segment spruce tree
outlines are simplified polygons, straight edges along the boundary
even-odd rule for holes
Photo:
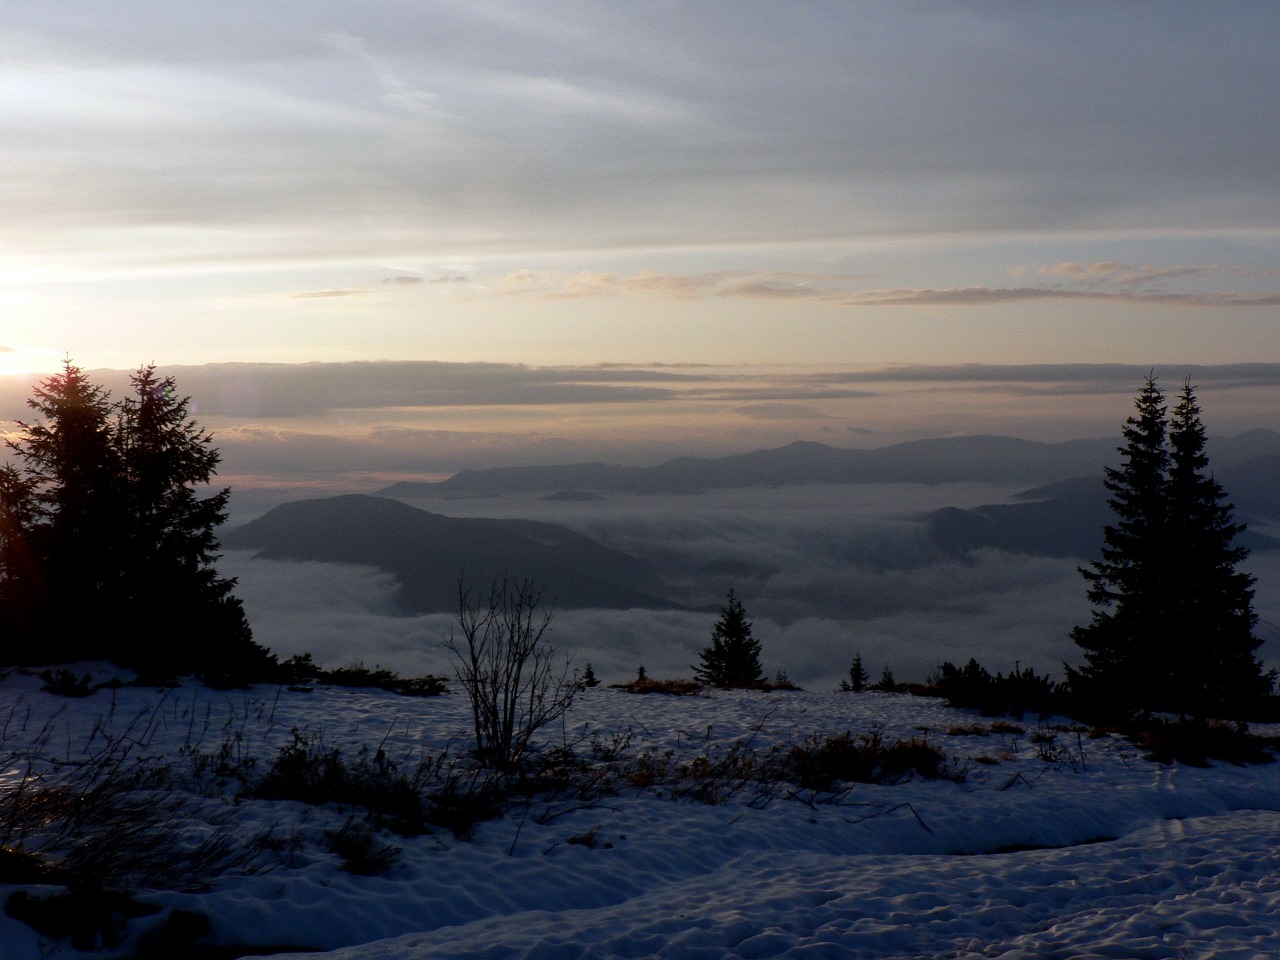
[[[121,463],[125,572],[121,586],[122,599],[130,610],[148,615],[154,629],[133,633],[124,656],[139,667],[159,673],[185,673],[248,641],[249,629],[239,602],[232,594],[235,580],[219,577],[212,563],[218,558],[215,528],[226,520],[230,488],[201,495],[214,476],[220,457],[208,432],[200,429],[189,415],[190,398],[179,395],[173,377],[160,377],[151,364],[131,375],[132,395],[120,402],[115,425],[115,440]],[[186,633],[189,643],[174,644],[174,631]]]
[[[1104,526],[1101,558],[1079,570],[1088,583],[1087,597],[1094,606],[1091,623],[1071,631],[1074,641],[1085,652],[1086,662],[1078,672],[1067,668],[1073,687],[1098,701],[1148,703],[1164,681],[1154,670],[1168,631],[1170,613],[1166,588],[1171,558],[1168,539],[1167,498],[1169,460],[1164,398],[1153,377],[1148,377],[1135,402],[1136,412],[1125,421],[1120,468],[1106,467],[1104,484],[1116,522]]]
[[[895,692],[897,687],[897,682],[895,677],[886,663],[883,669],[880,679],[869,689],[886,692]]]
[[[215,683],[239,682],[268,672],[274,658],[255,642],[231,580],[219,577],[212,564],[217,557],[216,526],[225,521],[228,489],[201,496],[220,460],[209,436],[188,417],[188,399],[178,397],[172,379],[157,376],[153,367],[143,367],[132,377],[133,396],[115,404],[68,359],[61,372],[38,385],[29,404],[43,419],[21,424],[22,434],[8,443],[23,466],[0,475],[0,587],[6,648],[0,654],[8,662],[38,658],[42,663],[101,657],[135,669],[147,680],[194,672]]]
[[[1270,685],[1253,653],[1262,642],[1252,634],[1258,618],[1253,610],[1254,579],[1237,568],[1248,557],[1248,550],[1234,542],[1245,526],[1233,522],[1233,508],[1220,484],[1207,471],[1209,462],[1205,452],[1205,432],[1193,388],[1188,378],[1173,412],[1170,429],[1169,510],[1169,541],[1177,552],[1176,562],[1171,564],[1167,589],[1172,619],[1167,658],[1170,706],[1197,712],[1230,709],[1266,693]]]
[[[62,371],[37,385],[27,405],[42,417],[35,423],[18,422],[22,439],[8,442],[25,468],[32,509],[25,537],[38,561],[40,578],[47,586],[51,605],[41,612],[44,656],[65,661],[90,655],[97,645],[92,638],[95,624],[114,619],[120,570],[119,458],[111,437],[112,408],[107,391],[89,381],[81,369],[66,359]]]
[[[867,689],[869,677],[864,667],[860,653],[854,656],[849,669],[848,679],[841,679],[840,690],[846,692],[861,692]]]
[[[1094,707],[1109,710],[1138,708],[1197,713],[1237,713],[1271,690],[1272,675],[1264,676],[1253,654],[1261,642],[1254,637],[1253,578],[1237,569],[1248,553],[1233,542],[1244,526],[1234,523],[1232,506],[1208,470],[1202,415],[1189,380],[1185,382],[1170,422],[1166,417],[1164,399],[1153,378],[1148,378],[1135,403],[1137,412],[1126,421],[1121,467],[1107,468],[1105,484],[1116,520],[1104,528],[1101,558],[1080,571],[1089,584],[1088,598],[1094,606],[1091,622],[1071,632],[1087,661],[1077,670],[1067,666],[1068,684]]]
[[[38,510],[34,483],[12,463],[0,468],[0,663],[33,663],[43,652],[32,648],[28,641],[33,636],[39,619],[50,612],[48,591],[31,537]]]
[[[751,621],[747,617],[742,604],[730,588],[727,602],[713,630],[710,644],[700,652],[701,665],[694,668],[696,680],[706,685],[723,688],[744,687],[760,681],[764,676],[759,657],[761,648],[759,641],[753,637]]]

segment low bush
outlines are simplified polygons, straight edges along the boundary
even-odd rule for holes
[[[331,686],[360,689],[373,688],[408,696],[434,696],[444,693],[447,678],[430,675],[413,678],[405,678],[394,672],[378,666],[370,668],[359,662],[333,669],[326,669],[315,663],[310,652],[291,657],[280,665],[280,680],[296,688],[309,683],[317,683]]]
[[[742,689],[766,692],[785,691],[799,691],[803,688],[791,681],[785,669],[776,673],[773,680],[759,680],[729,689]]]
[[[1007,675],[999,673],[993,675],[971,657],[964,667],[957,667],[949,661],[942,663],[920,692],[945,698],[950,706],[979,710],[985,716],[1022,716],[1027,712],[1033,712],[1043,717],[1068,711],[1069,707],[1064,688],[1046,675],[1036,674],[1033,667],[1016,669]]]
[[[1220,760],[1239,765],[1276,762],[1275,752],[1280,749],[1280,738],[1252,735],[1245,724],[1182,718],[1174,720],[1155,716],[1133,716],[1106,731],[1118,733],[1147,751],[1147,758],[1167,765],[1177,762],[1193,766],[1207,766],[1210,760]]]
[[[788,750],[784,774],[790,781],[805,789],[829,792],[840,783],[898,783],[917,775],[929,779],[938,779],[947,772],[947,757],[939,748],[918,737],[886,744],[877,728],[869,733],[855,736],[848,732],[836,736],[812,737]]]
[[[71,880],[70,876],[53,862],[28,851],[0,845],[0,884],[25,885],[64,885]]]
[[[293,728],[291,741],[281,747],[270,769],[246,789],[246,795],[260,799],[297,801],[315,805],[334,803],[361,807],[377,817],[381,822],[406,836],[421,832],[424,823],[422,803],[420,797],[421,777],[408,774],[399,762],[389,758],[380,746],[371,753],[368,746],[362,746],[353,760],[349,760],[340,748],[326,746],[322,736]],[[416,775],[426,768],[421,764]]]
[[[612,689],[619,689],[629,693],[642,694],[695,695],[701,692],[702,686],[695,681],[687,679],[679,679],[657,680],[646,677],[638,677],[626,683],[612,685]]]
[[[7,915],[26,924],[46,938],[55,941],[69,940],[75,950],[85,952],[116,949],[122,944],[126,921],[158,913],[161,907],[142,903],[123,893],[92,888],[83,888],[37,897],[24,890],[17,891],[8,898],[4,907]]]
[[[343,858],[342,871],[363,876],[373,876],[383,874],[398,862],[402,852],[401,848],[390,845],[382,841],[368,824],[357,821],[352,815],[338,831],[328,834],[329,847],[332,852]]]
[[[44,682],[41,690],[55,695],[73,698],[82,698],[90,696],[96,691],[97,687],[93,684],[92,675],[87,672],[82,675],[78,676],[66,668],[44,669],[39,675]]]

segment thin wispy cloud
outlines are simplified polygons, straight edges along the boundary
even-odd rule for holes
[[[811,406],[794,403],[756,403],[731,408],[729,412],[748,419],[782,421],[791,420],[807,420],[830,419],[829,415]]]
[[[1271,278],[1280,275],[1280,271],[1272,268],[1256,268],[1240,266],[1232,266],[1227,271],[1228,276],[1239,279],[1250,278]]]
[[[296,292],[288,294],[288,299],[323,299],[367,296],[370,292],[366,287],[343,288]]]
[[[1103,281],[1121,285],[1129,285],[1182,277],[1212,275],[1223,271],[1219,265],[1181,265],[1159,266],[1148,265],[1135,266],[1109,261],[1084,264],[1069,261],[1040,268],[1041,275],[1093,281]],[[1246,268],[1236,267],[1226,271],[1233,279],[1261,275]]]
[[[861,289],[856,285],[866,280],[864,275],[807,274],[791,271],[752,273],[723,271],[691,275],[679,275],[650,272],[629,275],[583,272],[571,275],[557,275],[524,269],[502,278],[496,289],[502,295],[547,300],[626,296],[681,300],[729,298],[805,302],[851,307],[931,306],[973,306],[1046,300],[1090,302],[1142,306],[1226,307],[1262,307],[1280,305],[1280,292],[1203,291],[1195,292],[1108,290],[1059,286],[1022,286],[1006,287],[978,285],[937,289],[912,287]],[[1054,276],[1105,281],[1121,287],[1165,279],[1217,273],[1218,267],[1192,266],[1135,268],[1116,263],[1078,264],[1065,262],[1041,271]]]
[[[1280,305],[1280,292],[1251,293],[1231,292],[1182,293],[1150,292],[1135,293],[1036,287],[996,287],[975,286],[935,290],[910,288],[827,296],[821,299],[850,306],[969,306],[1031,301],[1078,301],[1140,306],[1222,307],[1267,307]]]
[[[362,37],[335,32],[323,38],[324,42],[332,45],[335,49],[351,55],[366,65],[375,77],[381,90],[380,101],[394,109],[441,116],[437,95],[412,83],[387,60],[371,53],[367,41]]]

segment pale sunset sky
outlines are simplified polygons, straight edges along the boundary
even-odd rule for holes
[[[1051,439],[1116,433],[1144,373],[1154,368],[1171,391],[1193,374],[1212,430],[1280,425],[1280,4],[1265,2],[505,2],[501,0],[1,2],[0,71],[0,421],[19,418],[32,375],[54,371],[66,354],[88,370],[171,367],[226,446],[231,473],[258,474],[268,455],[385,474],[427,472],[520,459],[645,458],[676,446],[711,453],[809,438],[850,446],[956,432],[1000,432]]]

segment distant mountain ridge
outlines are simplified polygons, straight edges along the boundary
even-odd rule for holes
[[[430,513],[388,498],[354,494],[285,503],[224,536],[223,545],[231,549],[252,549],[261,558],[367,565],[394,574],[401,584],[401,599],[406,612],[457,612],[459,576],[471,586],[483,590],[493,578],[508,575],[515,581],[528,579],[543,592],[548,605],[561,608],[672,609],[680,606],[649,591],[657,582],[653,572],[643,561],[555,524],[537,521],[457,518]]]
[[[1078,440],[1050,443],[997,436],[967,436],[913,441],[873,449],[841,448],[811,441],[798,441],[782,447],[717,458],[678,457],[653,466],[624,466],[596,462],[465,470],[441,482],[400,482],[377,491],[380,496],[399,498],[463,497],[566,491],[593,493],[695,493],[715,489],[804,484],[1000,482],[1044,483],[1087,474],[1101,475],[1103,465],[1117,464],[1119,439]],[[1280,456],[1280,433],[1259,428],[1232,438],[1212,438],[1207,449],[1216,467],[1227,467],[1261,455]]]
[[[926,518],[930,539],[946,552],[959,556],[975,549],[987,547],[1013,552],[1093,560],[1100,554],[1103,526],[1114,522],[1102,475],[1070,478],[1017,494],[1018,503],[982,505],[968,510],[950,507],[932,511]],[[1269,520],[1280,518],[1280,456],[1264,455],[1220,469],[1215,474],[1234,507],[1234,516],[1237,523],[1252,519]],[[1246,529],[1237,542],[1252,551],[1280,550],[1280,540]]]

